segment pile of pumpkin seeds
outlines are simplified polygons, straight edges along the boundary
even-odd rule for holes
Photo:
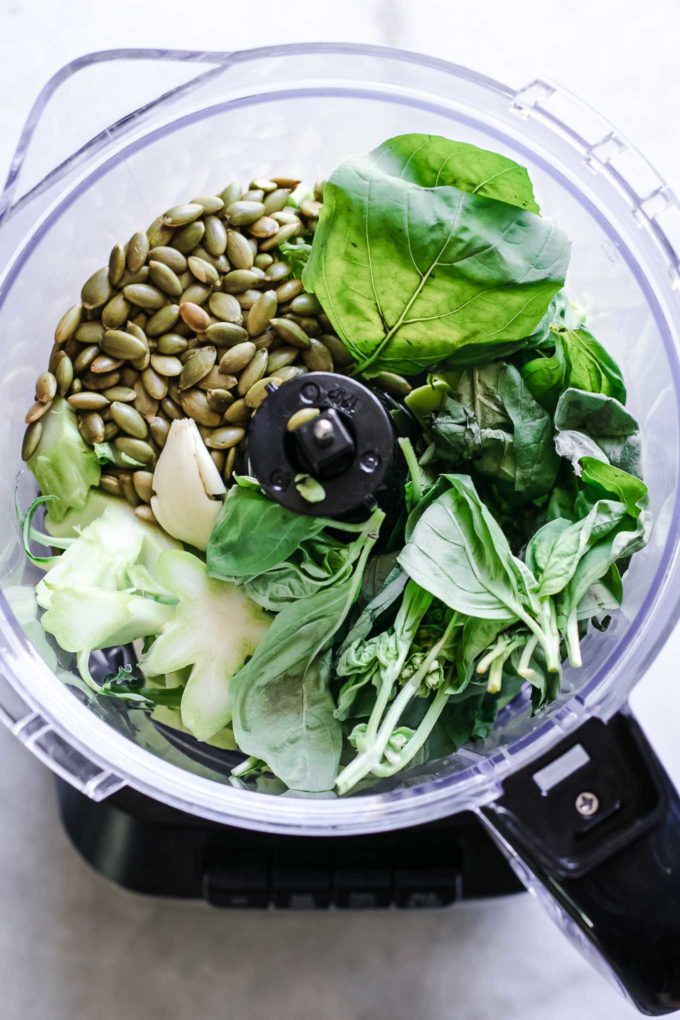
[[[220,473],[228,483],[251,417],[267,395],[267,384],[279,383],[311,370],[344,371],[353,362],[315,297],[305,291],[277,250],[282,243],[311,238],[319,218],[324,182],[315,185],[314,196],[293,207],[288,200],[299,182],[290,178],[254,179],[245,192],[238,183],[230,183],[219,196],[204,196],[168,210],[144,232],[135,233],[126,244],[113,246],[107,267],[97,270],[83,285],[80,302],[66,312],[57,325],[49,367],[36,381],[36,400],[27,413],[22,455],[27,460],[39,449],[43,417],[58,394],[77,412],[80,434],[89,445],[111,443],[119,459],[138,464],[139,468],[107,465],[99,483],[104,491],[127,498],[142,519],[154,520],[150,504],[154,465],[165,443],[172,420],[187,417],[194,419]]]

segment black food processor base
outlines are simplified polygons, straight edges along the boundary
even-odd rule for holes
[[[163,897],[203,898],[216,907],[240,908],[322,909],[427,908],[448,906],[456,900],[504,895],[525,889],[473,815],[465,813],[444,820],[394,832],[345,837],[281,836],[219,825],[170,808],[127,788],[97,804],[60,779],[56,780],[61,817],[67,834],[83,858],[102,875],[130,891]]]

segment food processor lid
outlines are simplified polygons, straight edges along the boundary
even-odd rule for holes
[[[95,54],[68,65],[49,82],[35,103],[21,137],[0,204],[0,305],[33,247],[84,186],[152,140],[184,121],[202,118],[226,104],[255,104],[281,95],[319,98],[338,94],[393,103],[462,120],[527,153],[600,224],[627,263],[644,294],[665,346],[675,392],[680,394],[680,380],[676,336],[680,335],[680,206],[664,182],[637,151],[598,114],[557,86],[540,79],[517,91],[461,67],[411,53],[369,46],[319,44],[265,48],[237,53],[120,50]],[[677,544],[680,514],[677,497],[666,509],[668,536],[659,569],[625,638],[587,684],[529,733],[487,758],[465,747],[456,754],[459,772],[412,773],[401,787],[344,798],[304,798],[291,792],[277,797],[235,788],[185,771],[144,750],[92,714],[55,676],[27,641],[4,597],[0,595],[0,716],[13,732],[55,771],[97,800],[128,784],[150,796],[211,819],[257,829],[326,834],[377,831],[420,822],[494,800],[504,777],[534,760],[591,715],[607,720],[621,705],[668,635],[680,612],[680,592]],[[71,116],[78,96],[93,74],[115,75],[116,89],[108,91],[112,107],[97,126]],[[70,134],[84,129],[88,137]]]

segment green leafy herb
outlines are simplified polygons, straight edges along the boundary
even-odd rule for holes
[[[78,429],[76,414],[62,397],[56,397],[49,411],[42,418],[43,430],[39,447],[27,463],[35,477],[43,494],[57,497],[50,507],[51,515],[55,521],[61,521],[70,508],[82,509],[87,499],[89,489],[99,484],[100,470],[95,454],[82,438]]]
[[[620,369],[611,356],[586,328],[564,329],[556,328],[551,331],[550,339],[554,345],[554,353],[549,357],[542,349],[535,358],[526,362],[521,369],[522,376],[536,400],[548,409],[553,410],[562,391],[568,388],[575,388],[612,397],[624,404],[626,400],[626,389]]]
[[[492,171],[484,160],[465,159],[458,174],[453,169],[460,145],[429,136],[405,136],[389,141],[367,155],[347,161],[334,172],[326,186],[322,213],[303,277],[304,286],[316,294],[337,332],[357,362],[357,371],[384,369],[412,375],[440,362],[451,360],[469,344],[482,361],[529,336],[544,316],[552,297],[563,286],[570,246],[562,232],[534,213],[508,203],[510,166]],[[530,202],[518,167],[512,187]],[[470,190],[447,183],[455,179]]]

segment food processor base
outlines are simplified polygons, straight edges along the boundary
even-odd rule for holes
[[[221,825],[178,811],[127,788],[97,804],[60,779],[56,779],[60,814],[67,834],[83,858],[102,875],[130,891],[164,897],[204,899],[214,906],[236,908],[324,909],[330,907],[353,909],[446,907],[458,899],[482,898],[519,892],[524,889],[496,847],[471,813],[461,813],[437,822],[386,833],[332,838],[276,835]]]

